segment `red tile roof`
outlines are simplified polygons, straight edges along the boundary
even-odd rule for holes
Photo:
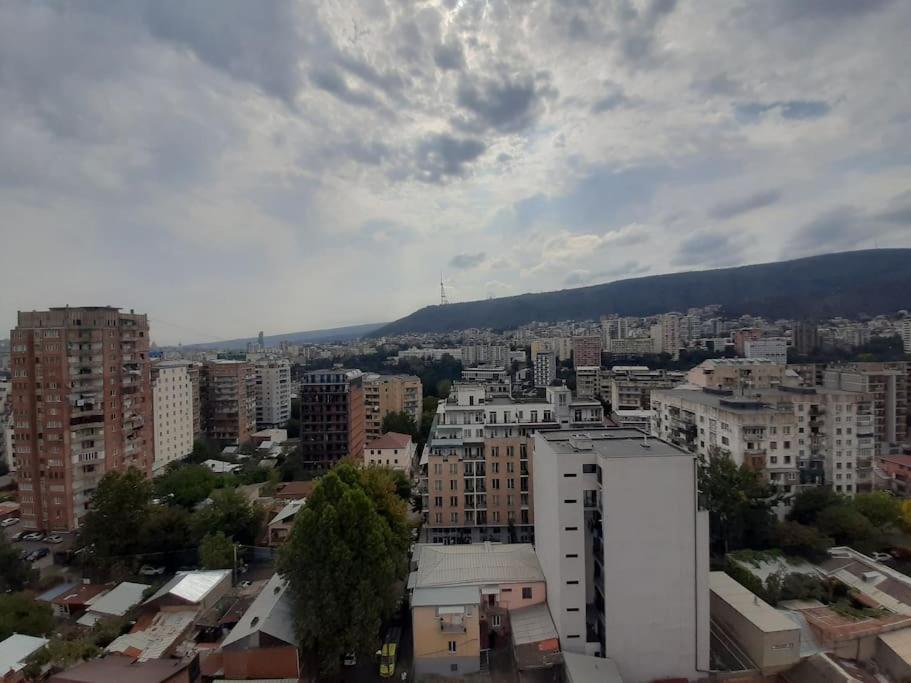
[[[410,435],[393,432],[387,432],[377,439],[368,443],[364,448],[371,449],[406,449],[413,440]]]

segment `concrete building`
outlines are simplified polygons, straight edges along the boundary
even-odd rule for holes
[[[610,398],[612,411],[630,411],[651,410],[650,394],[652,390],[672,388],[686,381],[686,375],[682,372],[659,370],[652,370],[646,366],[613,366],[609,372],[604,374],[602,378],[602,395]]]
[[[617,356],[632,356],[649,355],[658,353],[655,341],[650,337],[629,337],[618,339],[611,339],[606,350],[611,354]]]
[[[706,360],[688,372],[686,378],[687,383],[703,388],[729,390],[739,393],[751,389],[764,389],[786,384],[801,384],[800,377],[782,364],[763,359],[721,358]]]
[[[290,363],[284,359],[269,359],[256,362],[254,367],[255,375],[256,419],[257,429],[282,427],[286,425],[291,416],[291,382]]]
[[[499,345],[472,345],[461,347],[461,358],[462,362],[465,367],[473,367],[479,365],[491,365],[506,366],[510,364],[509,349],[507,346]]]
[[[193,386],[188,369],[188,363],[179,361],[163,361],[152,365],[152,382],[154,429],[154,451],[153,474],[161,473],[169,463],[182,459],[192,452],[194,443],[193,422],[194,409],[193,400]]]
[[[900,331],[901,329],[901,336],[903,343],[904,350],[906,354],[911,354],[911,318],[907,318],[902,321]]]
[[[191,362],[187,364],[187,373],[189,377],[191,385],[193,414],[192,412],[193,436],[194,440],[201,438],[204,434],[203,430],[202,411],[201,377],[202,373],[202,363],[196,362]]]
[[[301,423],[301,445],[304,462],[320,466],[331,466],[340,459],[349,456],[360,460],[366,440],[366,425],[363,374],[360,370],[327,369],[310,371],[303,375],[300,390],[302,418]]]
[[[645,683],[660,679],[697,678],[709,667],[708,513],[698,508],[695,456],[660,440],[644,441],[641,432],[621,429],[595,429],[537,432],[534,453],[536,551],[547,582],[547,599],[564,651],[612,658],[626,683]]]
[[[101,478],[109,471],[122,471],[131,466],[150,476],[154,459],[153,410],[149,360],[149,330],[146,316],[109,307],[64,308],[18,313],[18,326],[11,332],[12,358],[12,394],[17,485],[24,529],[67,530],[76,529]]]
[[[651,335],[655,352],[669,354],[676,360],[679,356],[679,351],[683,346],[683,342],[681,334],[681,315],[674,313],[669,313],[660,316],[656,324],[651,327]]]
[[[364,449],[364,466],[386,467],[404,472],[410,476],[413,464],[416,447],[410,435],[388,432],[376,439],[368,441]]]
[[[593,398],[601,395],[601,381],[600,374],[601,370],[600,366],[576,366],[576,395],[580,398]]]
[[[735,351],[738,356],[745,356],[746,342],[758,340],[762,337],[762,330],[758,328],[743,328],[733,331],[731,336],[734,344]]]
[[[747,339],[744,343],[744,356],[749,359],[767,359],[775,363],[784,365],[787,364],[787,350],[788,348],[787,339],[782,337],[763,337],[759,339]]]
[[[802,321],[795,323],[792,329],[792,345],[796,352],[801,355],[808,355],[821,347],[818,328],[815,323]]]
[[[394,412],[404,412],[411,416],[416,426],[420,428],[423,400],[422,381],[417,376],[401,374],[393,375],[383,375],[369,373],[364,375],[363,381],[366,423],[366,440],[378,439],[382,434],[382,422],[387,415]]]
[[[222,445],[230,444],[241,445],[249,441],[256,428],[255,372],[252,364],[243,361],[223,360],[206,361],[201,370],[201,388],[203,429],[208,438]]]
[[[540,352],[533,356],[534,360],[534,383],[536,387],[547,387],[556,377],[556,369],[557,361],[554,352],[550,351]]]
[[[532,363],[540,352],[553,352],[557,361],[569,360],[572,355],[572,339],[569,337],[553,337],[533,340],[530,345],[530,351]]]
[[[581,367],[601,367],[602,338],[599,336],[576,336],[572,338],[573,356],[573,362],[575,370]]]
[[[3,463],[8,469],[12,470],[14,466],[13,449],[13,430],[12,395],[12,383],[8,381],[0,381],[0,463]]]

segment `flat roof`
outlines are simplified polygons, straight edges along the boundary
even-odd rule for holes
[[[10,671],[18,671],[25,667],[25,661],[30,655],[48,644],[48,639],[21,634],[14,633],[0,643],[0,675],[4,675]]]
[[[231,577],[231,570],[197,570],[199,571],[180,572],[145,602],[149,603],[169,594],[192,603],[201,602],[209,592],[225,579]]]
[[[413,576],[412,587],[419,588],[453,586],[476,586],[487,584],[538,582],[546,580],[532,544],[497,544],[487,542],[463,545],[418,544],[414,550],[418,567]]]
[[[879,635],[879,639],[907,664],[911,664],[911,628],[906,628]]]
[[[585,428],[536,432],[536,437],[544,439],[555,453],[565,455],[581,453],[594,454],[604,457],[682,456],[693,459],[694,455],[669,443],[653,437],[646,438],[646,433],[638,429],[602,427],[604,428]],[[578,444],[590,444],[590,448],[580,448]]]
[[[624,683],[618,668],[613,659],[597,657],[564,651],[563,656],[566,669],[570,683]]]
[[[724,601],[763,633],[770,633],[784,631],[800,631],[799,625],[779,612],[732,578],[722,571],[712,571],[709,576],[709,585],[711,593]]]
[[[711,407],[741,412],[778,412],[777,408],[764,402],[761,396],[737,396],[730,393],[717,393],[713,391],[703,391],[701,387],[697,388],[684,388],[678,387],[671,389],[664,389],[652,392],[652,396],[669,396]]]

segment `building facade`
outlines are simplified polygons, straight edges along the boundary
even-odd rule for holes
[[[379,438],[382,434],[383,419],[389,414],[395,412],[404,412],[411,416],[416,427],[420,428],[423,400],[423,393],[421,379],[415,376],[402,374],[394,375],[382,375],[370,373],[363,376],[366,423],[366,438],[370,440]]]
[[[413,469],[416,446],[413,441],[411,435],[392,432],[387,432],[376,439],[370,440],[365,444],[363,461],[365,466],[371,466],[384,467],[403,472],[410,477]]]
[[[194,419],[193,384],[188,370],[190,363],[178,361],[165,361],[156,363],[152,367],[152,383],[154,426],[154,449],[153,474],[159,474],[170,463],[181,459],[192,453],[194,441]]]
[[[601,336],[576,336],[572,338],[574,368],[587,367],[601,367],[602,340]]]
[[[23,526],[30,529],[69,530],[77,529],[101,478],[108,472],[135,467],[149,477],[154,459],[148,325],[146,316],[109,307],[65,308],[19,313],[17,327],[12,332],[12,396],[16,474]]]
[[[547,584],[547,600],[564,651],[612,658],[625,682],[642,683],[664,679],[696,679],[709,666],[708,513],[699,508],[695,456],[660,440],[645,443],[640,432],[618,429],[540,431],[535,437],[534,457],[536,550]]]
[[[576,393],[579,398],[593,398],[601,395],[601,370],[600,366],[577,366],[575,374],[576,380]]]
[[[653,389],[669,389],[686,381],[686,375],[681,372],[658,370],[652,370],[646,366],[615,366],[602,377],[602,395],[610,397],[612,411],[630,411],[651,410],[650,394]]]
[[[794,372],[788,370],[786,366],[766,359],[719,358],[707,360],[688,371],[686,378],[687,383],[703,388],[729,390],[736,393],[754,389],[765,389],[787,384],[801,384],[801,378]]]
[[[256,362],[255,367],[256,422],[258,429],[284,427],[290,418],[291,406],[291,376],[290,363],[284,359],[269,359]]]
[[[819,332],[816,324],[812,322],[802,322],[796,322],[792,329],[792,345],[797,353],[803,355],[807,355],[820,348],[820,343]]]
[[[787,339],[780,337],[765,337],[755,340],[749,339],[744,342],[744,356],[749,359],[766,359],[778,364],[787,364]]]
[[[534,383],[536,387],[547,387],[556,377],[556,368],[557,360],[554,352],[550,351],[539,352],[534,357]]]
[[[252,364],[242,361],[217,360],[206,362],[201,369],[201,385],[203,430],[208,438],[220,444],[242,445],[249,441],[256,428],[255,372]]]
[[[366,441],[366,425],[363,374],[360,370],[328,369],[305,372],[300,387],[301,413],[301,446],[304,462],[321,467],[330,466],[342,458],[350,456],[357,459],[361,459]]]

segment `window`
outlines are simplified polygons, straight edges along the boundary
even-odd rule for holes
[[[566,504],[576,504],[578,500],[574,499],[565,499],[564,502]]]
[[[596,473],[596,464],[583,464],[582,471],[586,474],[592,474]]]
[[[578,608],[567,608],[566,611],[569,612],[578,612],[581,610]]]
[[[496,628],[501,626],[501,616],[498,614],[494,614],[492,620],[492,625]]]
[[[522,590],[522,598],[525,599],[532,599],[533,595],[533,591],[532,587],[523,587]]]
[[[577,474],[575,473],[564,473],[563,477],[564,476],[566,478],[573,478],[577,476]]]
[[[456,652],[456,641],[448,641],[448,650],[451,654]]]

